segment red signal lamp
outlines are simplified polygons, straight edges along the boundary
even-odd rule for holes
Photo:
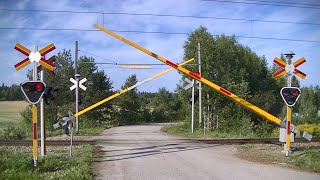
[[[35,84],[35,87],[36,91],[41,91],[45,88],[44,87],[42,83],[39,83]]]
[[[33,104],[37,104],[43,96],[44,92],[46,86],[44,82],[40,81],[26,81],[21,85],[21,89],[26,98],[29,102],[29,103]]]

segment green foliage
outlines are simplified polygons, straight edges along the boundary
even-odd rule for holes
[[[302,124],[295,127],[301,131],[304,131],[309,133],[310,134],[314,136],[316,136],[320,137],[320,124]]]
[[[202,137],[209,138],[235,138],[239,137],[239,134],[235,132],[225,132],[218,129],[204,133],[203,129],[196,129],[193,134],[190,129],[191,129],[189,125],[182,123],[180,123],[176,125],[165,126],[160,130],[162,131],[172,135],[177,135],[190,138],[204,138]],[[251,134],[250,134],[246,134],[248,135],[242,135],[242,137],[250,138],[255,136]]]
[[[157,94],[155,96],[152,106],[155,107],[153,112],[152,113],[154,120],[152,121],[157,122],[167,122],[174,121],[176,120],[178,115],[178,111],[181,107],[180,108],[181,104],[180,101],[178,99],[177,94],[173,93],[171,93],[163,87],[159,89]]]
[[[21,140],[26,138],[26,132],[24,128],[20,126],[15,125],[11,125],[5,128],[0,130],[0,139],[9,140]]]
[[[93,58],[85,57],[87,56],[82,56],[79,60],[79,66],[78,73],[81,74],[80,80],[81,79],[86,76],[87,80],[85,85],[88,89],[85,91],[79,90],[80,94],[82,95],[83,101],[82,105],[79,107],[87,107],[103,99],[112,95],[112,81],[107,76],[104,71],[99,71],[95,63]],[[88,112],[84,116],[84,121],[96,121],[100,123],[110,121],[112,108],[112,103],[108,102],[99,106]]]
[[[34,168],[32,163],[30,154],[23,153],[18,151],[0,150],[0,179],[24,179],[28,180],[41,179],[92,179],[90,172],[89,166],[92,155],[93,146],[86,145],[81,148],[74,150],[71,159],[68,155],[68,151],[58,152],[54,154],[48,155],[44,157],[39,157],[38,162],[36,167]]]
[[[299,156],[293,159],[291,159],[291,163],[297,166],[306,168],[314,170],[319,172],[320,170],[320,151],[318,150],[306,150],[302,156]]]
[[[320,103],[319,105],[320,99],[320,90],[319,86],[314,87],[310,86],[312,87],[307,87],[301,88],[301,94],[299,99],[294,107],[294,111],[293,112],[295,113],[292,119],[299,124],[308,123],[318,123],[320,119],[320,117],[318,111],[320,108]]]
[[[5,86],[3,82],[2,86],[0,86],[0,101],[19,101],[24,100],[24,96],[20,88],[20,85],[16,85],[14,84],[9,87],[10,86]]]
[[[238,96],[264,109],[272,114],[277,115],[281,112],[279,105],[280,100],[279,93],[280,87],[272,77],[272,72],[268,69],[267,62],[264,56],[260,57],[256,54],[248,47],[238,43],[235,37],[228,37],[224,35],[218,36],[214,36],[209,33],[205,27],[200,27],[188,35],[188,38],[184,45],[185,60],[196,56],[197,48],[197,44],[201,42],[201,54],[202,76],[222,87],[232,92]],[[250,112],[240,105],[236,104],[226,97],[216,92],[211,88],[203,85],[203,98],[210,96],[208,100],[202,99],[203,107],[210,106],[210,111],[206,110],[206,114],[213,114],[213,116],[219,115],[219,131],[230,133],[234,133],[245,136],[254,134],[260,136],[266,136],[271,132],[270,128],[261,122],[261,118],[255,114]],[[183,113],[189,113],[186,99],[190,95],[190,91],[181,90],[184,85],[182,82],[177,89],[182,103],[179,117],[181,121],[187,119],[180,114]],[[188,67],[193,73],[198,71],[196,66]],[[182,80],[187,76],[183,75]]]
[[[142,123],[143,120],[141,110],[141,105],[139,97],[138,99],[138,94],[137,89],[133,89],[124,94],[118,99],[117,104],[120,108],[121,109],[117,112],[116,112],[115,116],[119,125],[130,125],[135,124]],[[130,87],[134,85],[138,82],[136,75],[131,75],[126,79],[125,83],[122,87],[122,89],[124,89]]]

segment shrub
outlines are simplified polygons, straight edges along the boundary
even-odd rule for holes
[[[297,125],[299,126],[295,127],[301,131],[305,131],[314,136],[320,136],[320,124],[300,124],[302,125]]]
[[[14,125],[11,125],[6,128],[2,129],[1,128],[0,135],[0,139],[9,140],[21,140],[26,138],[26,133],[25,129],[22,128],[22,127]]]

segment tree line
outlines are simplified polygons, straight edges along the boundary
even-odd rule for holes
[[[3,83],[0,87],[0,101],[19,101],[23,100],[24,97],[22,91],[21,93],[20,85],[16,85],[14,84],[10,86],[7,86]]]

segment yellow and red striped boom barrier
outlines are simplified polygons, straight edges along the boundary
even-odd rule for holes
[[[147,54],[165,63],[170,66],[199,81],[209,86],[215,90],[231,99],[236,102],[244,106],[257,114],[262,117],[279,125],[282,125],[280,119],[276,117],[256,106],[236,95],[225,89],[206,79],[202,77],[198,74],[190,71],[168,60],[163,57],[152,52],[145,48],[118,35],[109,30],[108,30],[103,27],[96,24],[95,23],[94,27],[123,42]]]
[[[154,75],[149,78],[137,83],[134,85],[124,89],[119,92],[116,93],[94,104],[82,110],[75,114],[74,113],[74,117],[77,117],[96,107],[113,99],[141,85],[145,83],[163,75],[173,70],[174,70],[174,68],[170,68]],[[186,64],[195,59],[193,58],[190,59],[176,66],[181,66]]]

